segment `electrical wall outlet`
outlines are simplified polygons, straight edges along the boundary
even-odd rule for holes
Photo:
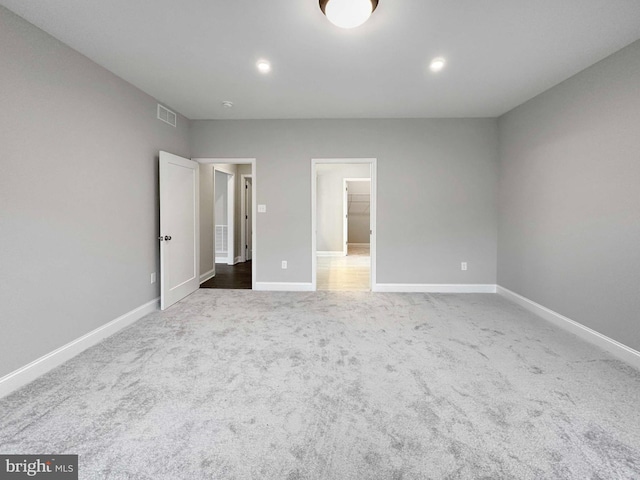
[[[463,271],[467,271],[468,267],[467,266],[467,262],[461,262],[461,270]]]
[[[283,259],[282,264],[281,268],[283,269],[287,269],[288,268],[288,264],[286,260],[284,260]]]
[[[258,207],[258,213],[266,213],[266,205],[264,204],[260,204],[256,207]]]
[[[150,283],[152,284],[156,283],[156,278],[157,280],[156,273],[157,272],[152,272],[150,278]]]

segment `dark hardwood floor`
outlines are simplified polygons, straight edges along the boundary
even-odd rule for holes
[[[252,264],[250,260],[246,262],[237,264],[232,266],[224,264],[215,264],[216,275],[201,285],[200,288],[240,289],[252,289]]]

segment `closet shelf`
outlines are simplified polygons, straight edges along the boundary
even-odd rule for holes
[[[360,193],[358,194],[348,194],[348,213],[353,213],[364,214],[369,212],[370,204],[370,193]],[[355,210],[357,206],[357,211],[352,211],[352,206],[354,206],[354,210]]]

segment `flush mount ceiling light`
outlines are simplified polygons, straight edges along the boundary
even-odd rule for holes
[[[259,60],[256,65],[259,72],[265,74],[270,72],[271,70],[271,64],[266,60]]]
[[[321,10],[326,16],[330,22],[339,27],[347,29],[354,28],[359,26],[366,22],[378,5],[378,0],[319,0]]]
[[[233,102],[229,101],[223,101],[222,104],[223,107],[229,109],[233,107]]]
[[[432,60],[430,64],[430,70],[435,73],[440,72],[444,67],[446,63],[445,59],[441,57],[437,57]]]

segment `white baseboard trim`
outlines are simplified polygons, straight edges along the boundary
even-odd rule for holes
[[[397,283],[389,284],[381,284],[379,283],[374,285],[372,291],[377,292],[404,293],[496,293],[496,285],[492,284],[401,284]]]
[[[256,282],[254,290],[261,291],[288,291],[292,292],[297,291],[313,291],[313,287],[312,283],[297,283],[275,282]]]
[[[316,251],[316,255],[319,257],[340,257],[345,256],[344,252],[340,251]]]
[[[622,360],[630,364],[636,368],[640,369],[640,352],[633,349],[594,330],[558,313],[533,301],[510,290],[497,285],[497,293],[505,297],[544,319],[561,328],[568,331],[589,342],[596,345]]]
[[[159,297],[111,321],[26,365],[0,378],[0,398],[20,388],[91,347],[150,313],[159,309]]]
[[[242,262],[243,263],[242,257],[240,256],[236,256],[238,257],[235,257],[234,261],[234,265]]]
[[[370,246],[370,243],[348,243],[349,246]]]
[[[218,264],[228,264],[228,257],[216,257],[215,259],[215,263]]]
[[[200,284],[204,283],[205,282],[215,276],[215,269],[211,269],[211,270],[201,275],[200,276]]]

